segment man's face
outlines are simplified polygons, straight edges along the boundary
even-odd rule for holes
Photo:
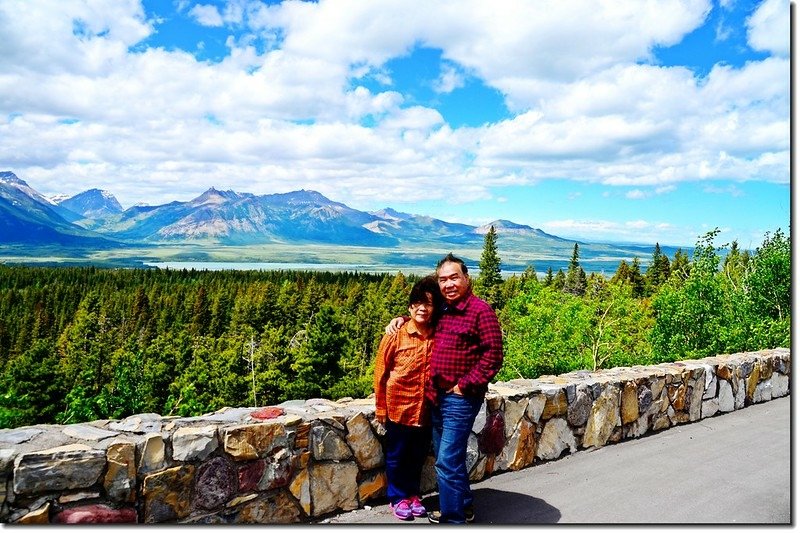
[[[439,269],[437,274],[439,287],[443,296],[447,302],[451,304],[459,301],[467,295],[469,291],[469,277],[462,272],[459,264],[451,262],[445,262]]]

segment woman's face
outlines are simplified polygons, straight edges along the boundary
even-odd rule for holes
[[[423,303],[419,302],[411,304],[408,309],[412,320],[419,325],[425,325],[429,324],[434,310],[433,298],[430,293],[426,293],[427,302]]]

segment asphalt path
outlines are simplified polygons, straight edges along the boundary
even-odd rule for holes
[[[499,474],[472,485],[476,508],[476,524],[532,525],[537,524],[638,524],[642,525],[725,524],[790,524],[792,520],[791,433],[791,400],[789,396],[668,429],[657,433],[592,450],[584,450],[519,471]],[[429,523],[424,517],[405,524],[394,518],[385,502],[328,518],[322,522],[334,524],[394,524],[405,527]],[[438,509],[438,498],[433,494],[423,497],[427,509]]]

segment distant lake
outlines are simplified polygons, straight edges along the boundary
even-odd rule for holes
[[[256,262],[226,262],[176,261],[169,262],[144,262],[145,265],[162,269],[185,270],[207,270],[211,271],[226,270],[290,270],[335,272],[352,271],[375,273],[395,273],[399,271],[419,273],[433,270],[428,268],[412,266],[375,265],[338,263],[294,263]]]
[[[201,261],[169,261],[165,262],[143,262],[144,265],[161,269],[209,271],[232,270],[262,270],[267,271],[284,270],[342,272],[389,273],[393,274],[399,271],[408,274],[425,274],[432,273],[435,265],[424,267],[416,265],[381,265],[357,263],[320,263],[236,262]],[[502,269],[501,276],[507,277],[524,272],[524,267],[513,267],[509,269]],[[609,264],[610,271],[599,268],[595,269],[583,267],[587,274],[593,271],[597,271],[610,276],[614,271],[616,264]],[[479,272],[477,265],[468,265],[471,274]],[[553,271],[563,267],[566,272],[566,261],[559,261],[559,265]],[[545,273],[537,269],[537,274],[542,275]]]

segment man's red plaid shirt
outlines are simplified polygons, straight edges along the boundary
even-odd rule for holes
[[[446,305],[436,327],[435,340],[430,365],[430,379],[426,388],[426,396],[435,403],[437,396],[437,389],[448,390],[457,384],[462,393],[467,396],[483,396],[488,388],[488,384],[501,368],[503,359],[502,333],[495,311],[485,302],[471,293],[467,297],[453,305]]]

